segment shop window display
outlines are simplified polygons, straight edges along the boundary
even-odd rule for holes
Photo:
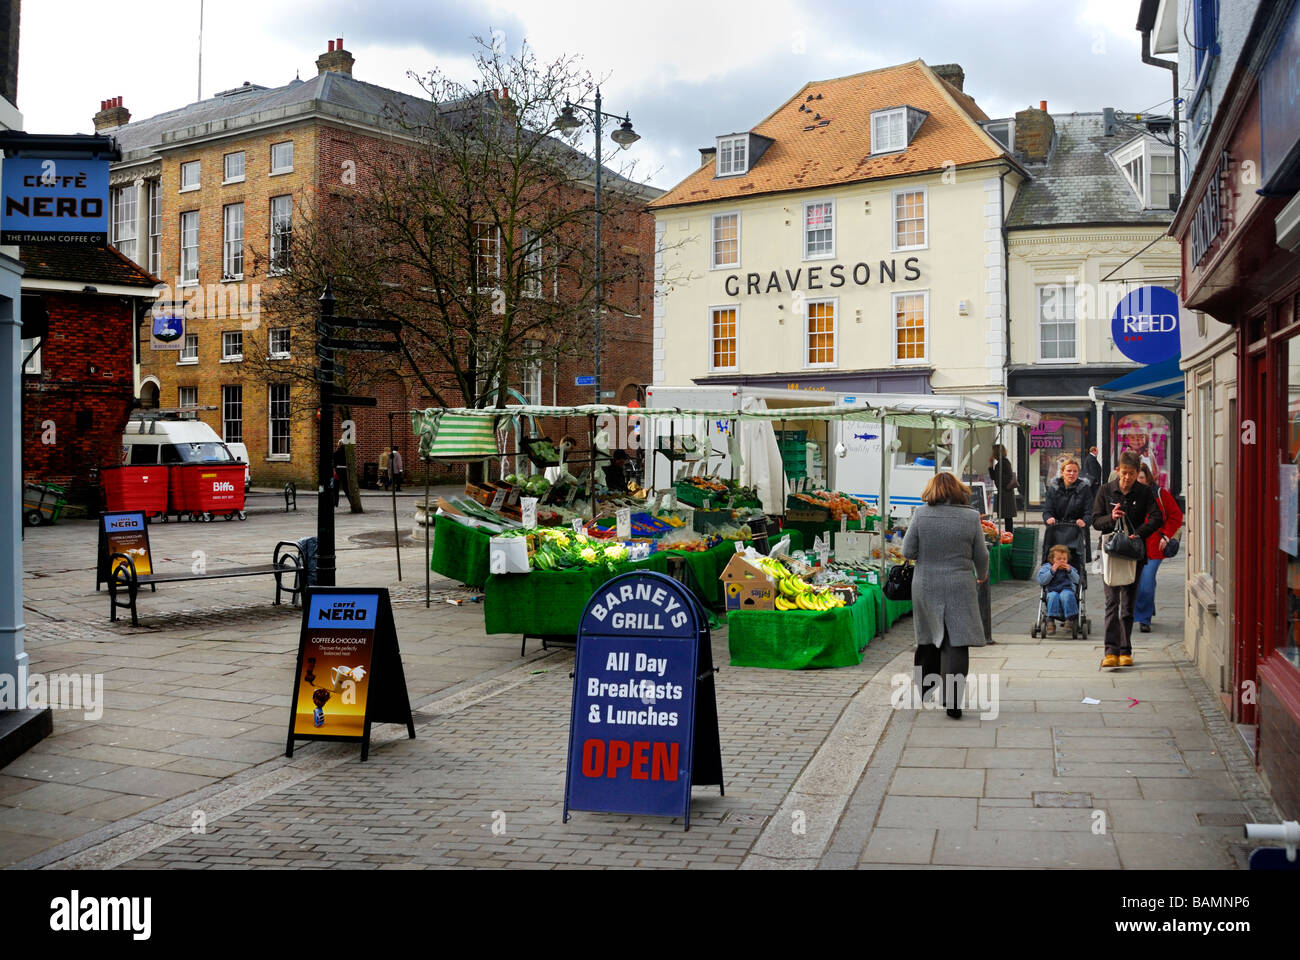
[[[1080,460],[1083,451],[1084,425],[1082,418],[1064,414],[1044,413],[1039,425],[1031,430],[1029,437],[1030,469],[1027,473],[1030,483],[1029,498],[1031,503],[1041,503],[1046,494],[1047,487],[1059,473],[1059,459],[1064,455],[1069,454]]]
[[[1300,347],[1300,341],[1292,340],[1285,345],[1289,356],[1287,374],[1287,417],[1286,448],[1280,452],[1279,479],[1279,535],[1280,559],[1285,567],[1286,599],[1285,633],[1280,651],[1291,664],[1300,669],[1300,573],[1300,481]]]
[[[1112,464],[1117,463],[1120,455],[1127,451],[1135,452],[1141,461],[1150,467],[1158,485],[1168,489],[1170,485],[1170,466],[1172,429],[1169,420],[1161,414],[1149,413],[1134,413],[1117,417],[1112,423]]]

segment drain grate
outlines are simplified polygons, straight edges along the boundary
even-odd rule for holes
[[[1243,813],[1217,812],[1201,812],[1196,814],[1199,825],[1213,827],[1225,827],[1242,826],[1246,824],[1249,818]]]
[[[1040,808],[1093,808],[1092,794],[1088,793],[1066,792],[1033,792],[1033,806]]]
[[[750,814],[744,814],[729,812],[723,819],[722,823],[727,823],[745,826],[762,826],[765,822],[767,818],[763,816]]]

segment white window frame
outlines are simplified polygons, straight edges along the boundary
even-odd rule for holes
[[[198,393],[199,389],[197,385],[194,386],[178,386],[178,398],[177,407],[183,409],[196,409],[198,406]],[[191,392],[193,400],[192,403],[185,403],[185,395],[187,391]]]
[[[731,372],[739,369],[740,349],[740,317],[741,307],[739,302],[713,305],[709,307],[708,318],[707,353],[708,366],[709,372]],[[733,310],[735,314],[735,364],[726,367],[714,365],[715,350],[714,321],[716,312],[723,310]]]
[[[1064,282],[1044,282],[1034,284],[1035,310],[1035,350],[1037,363],[1055,365],[1063,364],[1068,365],[1080,363],[1080,353],[1081,327],[1078,312],[1078,293],[1075,284]],[[1074,337],[1074,356],[1069,358],[1051,358],[1043,356],[1043,333],[1042,328],[1044,324],[1042,290],[1055,287],[1070,291],[1070,300],[1073,313]],[[1047,321],[1060,324],[1065,321]]]
[[[222,210],[223,227],[222,268],[222,282],[242,280],[244,275],[244,203],[224,204]],[[232,223],[232,215],[237,210],[237,223]]]
[[[24,375],[40,375],[42,371],[41,362],[43,351],[43,341],[41,348],[36,349],[30,361],[25,364],[22,371]],[[30,338],[21,340],[21,354],[20,361],[28,355],[34,349],[39,338]]]
[[[266,460],[270,461],[285,462],[291,460],[292,440],[292,398],[289,384],[268,384],[267,391],[268,442],[267,450],[268,452]],[[278,388],[284,388],[286,395],[286,405],[289,409],[286,416],[282,418],[286,425],[285,433],[286,445],[290,451],[285,453],[274,453],[275,422],[273,392]]]
[[[223,175],[222,186],[244,182],[246,177],[246,156],[245,151],[235,151],[223,155]],[[239,173],[234,176],[230,176],[230,159],[236,156],[240,158],[239,163]]]
[[[270,175],[274,176],[291,173],[294,168],[293,152],[294,152],[292,139],[271,144],[269,149]],[[289,150],[289,161],[288,166],[275,167],[275,156],[276,148],[285,146],[287,143]]]
[[[112,235],[112,245],[123,255],[136,262],[139,250],[138,223],[138,190],[132,182],[125,186],[113,188],[110,195],[112,219],[111,225]],[[122,243],[130,244],[127,249],[123,249]]]
[[[243,443],[243,411],[242,384],[222,384],[221,392],[222,438],[224,442]],[[232,404],[228,397],[231,390],[239,390],[239,416],[236,420],[229,417],[228,412]],[[229,436],[227,425],[232,422],[239,422],[239,439],[234,439]]]
[[[541,353],[543,346],[543,342],[539,340],[526,340],[522,341],[524,354],[521,364],[521,387],[520,391],[529,405],[543,405],[542,386],[542,368]]]
[[[156,178],[146,182],[146,202],[148,206],[148,233],[146,254],[148,271],[155,276],[160,276],[161,262],[161,181]]]
[[[803,330],[802,341],[802,368],[807,369],[832,369],[837,367],[840,356],[838,340],[840,328],[840,297],[835,297],[811,299],[803,301],[803,311],[801,321]],[[816,304],[831,303],[833,314],[832,345],[833,360],[829,362],[813,363],[809,361],[810,339],[808,308]]]
[[[181,163],[179,173],[180,182],[179,193],[198,191],[201,187],[201,160],[192,161]],[[186,184],[186,175],[189,170],[194,171],[194,182]]]
[[[1197,574],[1206,578],[1210,586],[1214,584],[1216,571],[1216,534],[1213,521],[1214,495],[1215,384],[1212,375],[1195,385],[1196,406],[1195,423],[1196,463],[1198,478],[1195,501],[1191,506],[1193,535],[1196,542],[1194,569]]]
[[[185,333],[181,350],[178,354],[177,365],[190,365],[199,363],[198,350],[198,333]],[[190,354],[189,349],[191,342],[192,337],[193,352]]]
[[[898,252],[928,249],[930,236],[929,215],[928,188],[924,186],[912,187],[894,189],[891,194],[891,252]],[[920,193],[923,199],[923,209],[922,226],[925,242],[918,245],[898,246],[898,218],[897,199],[901,194]]]
[[[268,349],[269,359],[288,359],[291,355],[291,346],[292,342],[291,333],[291,328],[287,327],[278,327],[274,328],[270,328],[268,334]],[[290,348],[285,350],[276,350],[276,335],[283,333],[286,341]]]
[[[722,177],[739,176],[747,173],[749,169],[749,135],[722,137],[717,138],[716,155],[716,177]],[[730,147],[731,158],[725,168],[723,160],[724,145]],[[743,159],[738,165],[735,158],[737,143],[743,153]]]
[[[802,261],[835,259],[837,243],[837,212],[834,198],[819,198],[806,201],[802,204],[800,220],[801,226],[801,257]],[[808,216],[809,208],[815,205],[829,205],[831,222],[830,229],[831,234],[829,251],[815,254],[809,254],[808,231]]]
[[[276,275],[288,272],[292,266],[292,241],[293,229],[292,222],[293,206],[291,193],[271,197],[268,202],[270,267],[268,273]],[[277,251],[277,223],[288,223],[287,238],[282,250]],[[288,201],[288,216],[276,213],[276,201]],[[281,253],[281,258],[277,260],[277,253]]]
[[[238,330],[230,331],[222,331],[222,353],[220,363],[243,362],[243,330]],[[239,350],[236,352],[230,350],[230,338],[238,337]]]
[[[481,245],[485,238],[481,228],[487,227],[491,232],[490,242],[495,265],[489,276],[484,277],[479,269],[479,281],[488,280],[499,281],[501,277],[501,230],[496,224],[488,221],[475,221],[475,245],[474,254],[477,265],[480,259],[486,256],[480,252]],[[480,286],[480,291],[493,289],[492,288]]]
[[[1014,148],[1015,138],[1015,122],[1014,118],[992,121],[984,124],[985,132],[997,142],[1002,145],[1007,152],[1012,152]],[[1001,140],[993,134],[991,128],[1005,125],[1007,128],[1007,143],[1004,145]]]
[[[710,270],[739,268],[741,262],[740,249],[741,214],[738,210],[710,215],[710,235],[709,242]],[[722,263],[717,260],[717,243],[716,230],[718,220],[732,216],[736,217],[736,257],[733,263]]]
[[[542,245],[536,232],[524,226],[521,231],[521,240],[524,250],[522,261],[524,269],[524,276],[521,286],[523,296],[540,300],[542,293],[542,274],[544,269]]]
[[[1128,185],[1145,209],[1166,209],[1167,197],[1154,202],[1151,196],[1151,161],[1154,156],[1173,157],[1173,148],[1164,146],[1145,136],[1140,136],[1111,152],[1110,156]],[[1136,183],[1126,166],[1140,157],[1142,161],[1142,183]],[[1175,179],[1174,193],[1181,189]]]
[[[198,210],[180,212],[180,242],[179,246],[180,256],[179,269],[182,287],[195,286],[199,284],[199,250],[200,216]],[[186,246],[186,224],[187,218],[192,218],[193,228],[193,246]],[[191,253],[189,263],[193,268],[193,276],[187,276],[187,250]]]
[[[906,106],[891,109],[873,111],[870,115],[870,127],[869,127],[871,154],[875,155],[906,151],[908,144],[908,119]],[[891,143],[883,147],[879,145],[876,133],[878,119],[888,125],[894,116],[900,117],[902,122],[902,143],[896,146]]]
[[[930,290],[915,290],[897,291],[892,293],[890,303],[891,343],[891,366],[907,366],[928,365],[930,361],[930,348],[931,344],[930,331]],[[924,353],[920,358],[899,359],[897,349],[899,342],[898,335],[899,331],[897,302],[900,297],[922,296],[923,300],[923,333]]]

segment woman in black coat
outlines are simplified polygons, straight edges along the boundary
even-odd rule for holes
[[[1080,465],[1074,457],[1068,455],[1060,460],[1060,474],[1048,484],[1043,504],[1042,516],[1048,529],[1045,538],[1045,550],[1058,542],[1068,546],[1080,541],[1086,543],[1088,539],[1086,530],[1092,524],[1094,502],[1096,490],[1088,481],[1080,476]],[[1077,529],[1084,532],[1081,539]]]
[[[1013,521],[1016,514],[1016,490],[1017,480],[1014,470],[1008,460],[1005,446],[998,444],[993,447],[994,456],[990,463],[990,476],[993,481],[997,494],[998,512],[1008,531],[1013,530]]]

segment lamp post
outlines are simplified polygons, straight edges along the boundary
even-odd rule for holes
[[[593,117],[595,132],[595,242],[596,246],[594,288],[595,298],[594,339],[595,352],[594,363],[594,402],[599,405],[602,401],[601,361],[602,343],[602,267],[603,253],[601,236],[602,194],[602,175],[603,171],[602,152],[602,120],[606,118],[619,122],[619,127],[611,135],[611,139],[622,149],[626,149],[640,139],[640,135],[634,132],[629,117],[602,112],[602,94],[596,87],[594,108],[568,102],[555,122],[556,129],[568,133],[580,128],[582,121],[575,115],[574,110],[580,110]]]

